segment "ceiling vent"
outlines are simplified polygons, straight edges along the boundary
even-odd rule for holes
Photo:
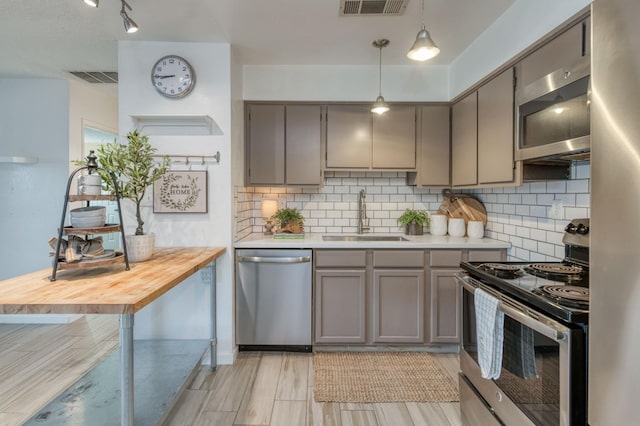
[[[340,10],[339,14],[343,16],[355,16],[360,15],[377,16],[382,15],[399,16],[404,14],[409,0],[340,0]]]
[[[70,71],[71,74],[77,77],[90,83],[118,83],[118,73],[106,71],[102,72],[98,71],[89,72],[81,71]]]

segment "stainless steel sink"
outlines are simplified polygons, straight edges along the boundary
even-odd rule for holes
[[[407,239],[401,236],[388,236],[366,235],[351,235],[347,236],[337,235],[324,235],[323,238],[324,241],[335,241],[354,242],[383,241],[408,241]]]

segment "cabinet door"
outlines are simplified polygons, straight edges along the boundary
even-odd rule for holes
[[[478,183],[512,182],[514,178],[514,173],[513,169],[514,163],[513,153],[514,149],[514,80],[513,69],[510,68],[483,86],[478,91]]]
[[[372,149],[372,167],[375,169],[416,169],[416,146],[415,117],[415,107],[411,106],[392,106],[390,110],[381,115],[373,114]]]
[[[250,105],[249,116],[247,155],[248,159],[247,180],[248,184],[271,184],[276,185],[285,183],[285,109],[284,105]]]
[[[317,105],[287,105],[286,111],[286,183],[294,185],[321,185],[321,107]]]
[[[418,176],[418,184],[424,186],[446,186],[450,184],[450,107],[446,106],[424,106],[420,108],[421,122],[420,140],[421,146],[420,160]]]
[[[374,342],[417,343],[424,343],[424,270],[374,270],[373,309],[373,336]]]
[[[430,343],[460,343],[459,329],[460,307],[460,290],[454,278],[457,269],[432,269],[430,274],[431,296],[431,302],[430,311],[431,315],[430,326]]]
[[[365,303],[365,270],[317,270],[315,276],[315,343],[341,343],[348,344],[365,342],[365,320],[366,316]]]
[[[365,106],[343,105],[330,105],[327,109],[327,117],[326,168],[369,168],[371,161],[372,119],[369,107]]]
[[[452,106],[452,186],[472,185],[477,184],[477,92],[472,93]]]
[[[582,22],[573,26],[532,53],[521,61],[519,65],[520,69],[518,87],[522,88],[552,72],[557,70],[565,66],[570,66],[581,59],[588,51],[585,46],[588,44],[585,33],[587,29],[586,23]]]

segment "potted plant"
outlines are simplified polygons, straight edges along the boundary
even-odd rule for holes
[[[423,211],[407,209],[398,219],[398,221],[401,225],[405,227],[405,234],[410,235],[423,235],[423,227],[429,226],[429,216],[427,212]]]
[[[298,212],[296,208],[283,208],[276,211],[276,212],[272,217],[278,227],[277,233],[283,233],[302,234],[304,231],[304,218],[300,212]]]
[[[166,172],[170,164],[170,159],[165,155],[157,165],[153,155],[157,150],[150,145],[148,136],[141,134],[137,129],[127,133],[128,144],[120,144],[115,140],[111,143],[100,145],[96,150],[104,189],[115,195],[114,182],[108,177],[112,172],[115,176],[121,198],[130,199],[135,203],[137,224],[135,235],[126,235],[126,240],[128,257],[131,262],[144,261],[152,255],[155,242],[155,234],[144,234],[141,210],[141,204],[147,189]]]

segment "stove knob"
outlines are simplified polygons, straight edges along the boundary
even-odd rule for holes
[[[575,224],[571,223],[569,223],[565,228],[565,232],[572,234],[575,234],[578,228]],[[584,226],[583,224],[582,226]]]
[[[581,235],[585,235],[589,233],[589,227],[584,225],[585,224],[579,224],[577,227],[576,232]]]

